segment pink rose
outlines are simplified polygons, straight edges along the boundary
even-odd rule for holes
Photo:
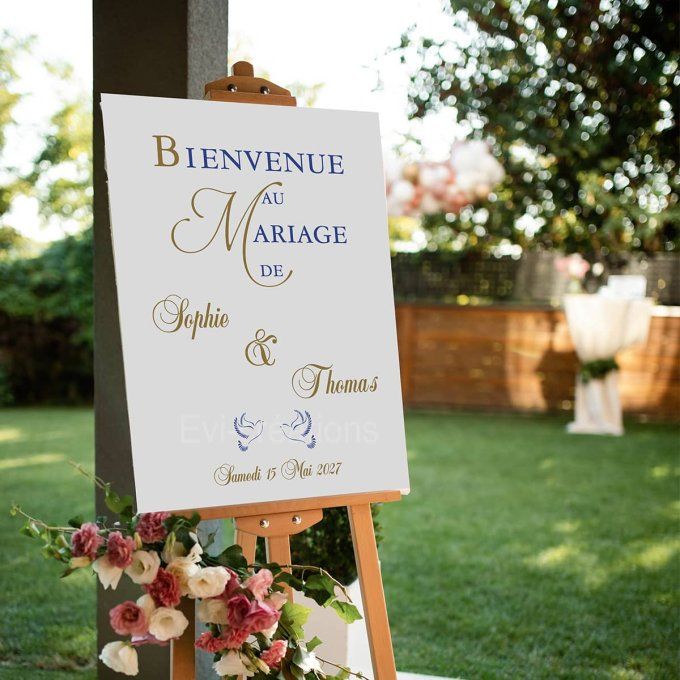
[[[262,602],[255,600],[250,605],[249,611],[243,622],[243,628],[252,633],[258,632],[269,629],[280,620],[281,613],[272,607]]]
[[[227,649],[239,649],[251,634],[247,631],[234,629],[224,630],[219,637],[215,637],[212,633],[208,632],[203,633],[196,641],[195,646],[198,648],[210,653],[215,653]]]
[[[144,543],[154,543],[163,540],[167,535],[167,531],[163,523],[171,514],[167,512],[143,513],[139,518],[135,529]]]
[[[241,583],[236,572],[228,568],[226,568],[229,574],[230,578],[225,587],[225,589],[221,597],[229,599],[233,593],[238,589],[242,587]]]
[[[242,595],[236,595],[228,600],[227,605],[227,616],[229,623],[233,628],[238,629],[244,628],[243,623],[250,611],[251,602],[245,595],[241,594]]]
[[[135,603],[131,601],[125,601],[110,610],[109,614],[111,627],[119,635],[125,636],[130,635],[141,636],[147,633],[148,629],[148,623],[144,611]]]
[[[93,523],[85,523],[71,536],[71,544],[72,556],[77,557],[86,556],[92,560],[96,558],[97,551],[104,541],[103,537],[99,535],[99,528]]]
[[[257,600],[264,600],[268,593],[270,588],[273,583],[273,575],[271,571],[265,568],[259,571],[244,582],[244,586],[249,589]]]
[[[107,556],[109,561],[112,566],[124,569],[128,567],[132,562],[132,554],[135,550],[135,541],[130,537],[125,537],[119,532],[112,532],[109,536],[107,544]]]
[[[270,648],[264,651],[261,655],[261,660],[271,668],[277,668],[285,656],[287,649],[287,641],[279,639],[273,642]]]
[[[242,630],[230,628],[230,629],[222,631],[221,638],[224,640],[225,648],[230,649],[239,649],[250,636],[250,632],[247,630]]]
[[[173,574],[162,568],[159,568],[155,580],[151,583],[145,586],[145,590],[152,598],[157,606],[161,607],[174,607],[178,605],[181,599],[179,582]]]
[[[225,640],[219,637],[215,637],[209,632],[205,632],[195,641],[195,647],[202,650],[213,654],[226,648],[226,644]]]
[[[265,603],[277,610],[280,610],[284,606],[288,599],[286,595],[282,592],[274,591],[265,601]]]

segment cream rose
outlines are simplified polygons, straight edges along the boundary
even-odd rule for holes
[[[154,610],[150,617],[149,626],[149,632],[160,641],[166,641],[181,636],[189,623],[185,615],[180,611],[176,609],[167,607],[161,607]]]
[[[99,657],[103,663],[114,671],[130,676],[136,676],[138,673],[138,657],[136,649],[126,642],[122,641],[109,642],[103,649]]]
[[[132,581],[137,584],[149,584],[155,580],[160,564],[160,556],[154,551],[147,551],[139,550],[132,553],[132,563],[125,569],[125,573],[129,576]]]
[[[92,565],[93,570],[96,572],[102,585],[106,589],[111,588],[112,590],[116,589],[121,577],[123,573],[123,569],[112,565],[106,555],[104,555],[97,559]]]
[[[221,624],[228,624],[227,613],[227,609],[225,603],[219,599],[207,599],[201,601],[197,608],[197,614],[200,621],[204,623]]]
[[[148,594],[146,594],[137,599],[136,604],[144,611],[147,621],[150,620],[151,615],[156,608],[155,604],[152,597]]]
[[[223,567],[207,567],[202,569],[188,579],[188,588],[190,597],[204,599],[218,596],[224,591],[226,584],[230,578],[229,572]]]
[[[167,567],[167,571],[171,573],[177,578],[180,588],[181,595],[185,596],[190,593],[188,583],[189,579],[200,571],[200,567],[195,563],[190,556],[174,558]]]
[[[246,657],[240,652],[235,650],[231,650],[222,656],[220,660],[214,663],[213,667],[215,671],[220,677],[227,676],[242,676],[251,677],[255,675],[255,670],[251,668]]]
[[[161,557],[165,563],[170,564],[175,558],[186,556],[186,550],[181,542],[177,541],[174,532],[172,532],[167,536]]]

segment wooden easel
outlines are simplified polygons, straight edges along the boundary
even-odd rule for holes
[[[348,510],[373,667],[374,680],[396,680],[396,670],[371,511],[371,503],[401,500],[401,491],[384,491],[302,499],[197,509],[203,519],[234,519],[236,531],[235,541],[241,546],[248,563],[254,563],[257,537],[265,538],[268,561],[284,565],[291,563],[290,536],[301,532],[321,521],[324,509],[346,506]],[[233,76],[208,83],[205,87],[205,99],[226,102],[296,106],[296,100],[289,91],[266,80],[254,77],[253,66],[247,62],[238,62],[233,67]],[[184,600],[183,611],[190,623],[184,635],[172,644],[171,667],[173,680],[195,680],[195,609],[193,601]]]

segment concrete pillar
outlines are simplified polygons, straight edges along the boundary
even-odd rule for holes
[[[101,92],[184,98],[202,98],[204,83],[226,74],[228,0],[93,0],[94,80],[93,88],[94,138],[94,194],[95,386],[95,423],[96,473],[122,492],[131,492],[134,487],[116,295],[113,266],[104,162],[103,135],[99,102]],[[122,600],[137,595],[137,590],[122,583],[114,593],[98,589],[98,648],[116,637],[109,625],[108,610]],[[169,648],[146,647],[140,649],[140,679],[156,680],[169,677]],[[99,663],[98,677],[104,679],[121,677]],[[209,671],[200,671],[199,677],[215,677],[209,666],[209,654],[197,657],[207,664]],[[97,498],[97,514],[107,514],[103,499]]]

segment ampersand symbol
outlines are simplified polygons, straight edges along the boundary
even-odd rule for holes
[[[254,366],[261,366],[265,365],[270,366],[274,364],[275,360],[272,356],[272,351],[268,343],[276,344],[277,340],[276,336],[271,334],[267,335],[264,329],[258,329],[255,334],[255,339],[246,345],[245,354],[247,361]]]

